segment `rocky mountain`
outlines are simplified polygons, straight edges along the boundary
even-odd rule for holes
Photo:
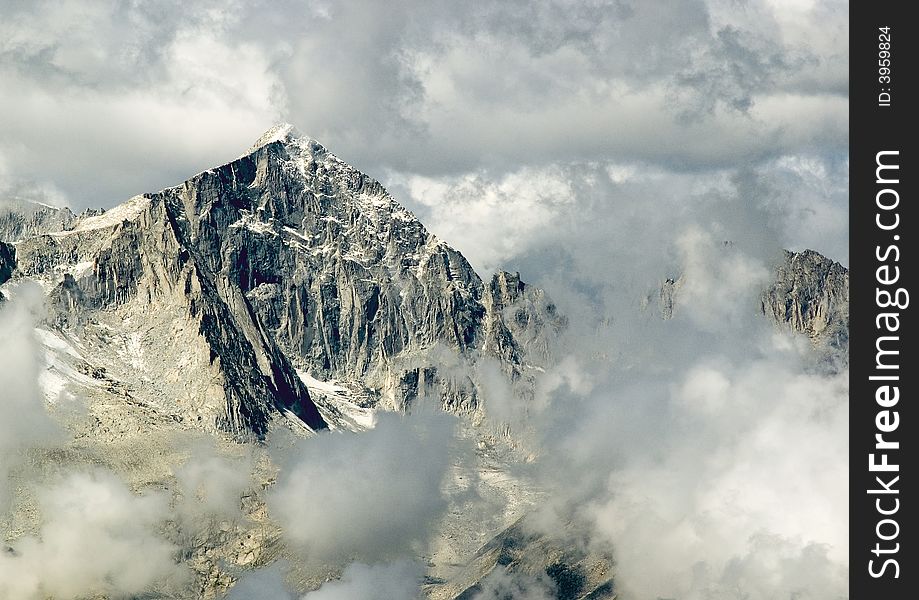
[[[0,204],[0,240],[11,242],[51,232],[64,230],[77,218],[69,208],[59,208],[38,203],[21,200],[3,200]]]
[[[49,233],[63,231],[71,229],[74,223],[80,220],[101,214],[106,211],[102,209],[86,209],[77,216],[68,207],[57,207],[41,203],[17,199],[0,199],[0,240],[12,242]]]
[[[319,429],[344,417],[332,398],[319,408],[304,381],[338,382],[348,387],[359,405],[402,409],[434,390],[449,410],[472,414],[480,402],[468,368],[480,356],[495,357],[510,380],[525,378],[526,370],[546,358],[549,341],[563,322],[544,293],[521,282],[519,276],[500,272],[485,284],[461,254],[433,236],[377,182],[337,158],[318,143],[283,125],[268,131],[243,157],[161,192],[139,196],[103,214],[86,213],[76,218],[69,210],[38,207],[26,215],[7,211],[0,234],[17,248],[13,277],[37,279],[47,288],[55,324],[68,336],[95,347],[94,358],[110,353],[92,337],[108,325],[124,340],[126,351],[96,365],[137,383],[135,393],[178,418],[244,435],[264,436],[274,414],[296,415],[308,428]],[[167,340],[178,343],[181,353],[162,352]],[[181,376],[190,369],[202,374],[196,377]]]
[[[849,273],[846,268],[812,250],[800,252],[784,251],[784,260],[777,266],[774,283],[763,292],[761,304],[763,314],[793,331],[806,335],[818,346],[838,351],[845,357],[848,348],[849,314]]]
[[[46,362],[39,379],[50,411],[72,436],[65,449],[32,457],[40,473],[50,472],[61,461],[110,467],[137,489],[150,485],[172,490],[174,467],[188,458],[179,440],[200,435],[215,440],[227,457],[243,454],[279,427],[305,435],[325,428],[360,430],[372,427],[375,410],[403,411],[430,401],[464,417],[477,440],[480,464],[455,466],[465,480],[487,474],[476,493],[505,508],[504,522],[474,528],[457,508],[448,514],[446,526],[456,543],[429,576],[425,591],[434,600],[476,597],[487,577],[503,573],[544,580],[558,598],[595,599],[614,597],[612,559],[531,530],[519,516],[531,508],[514,478],[496,477],[503,465],[481,424],[486,397],[477,377],[479,368],[493,369],[524,400],[534,393],[535,376],[552,361],[553,343],[567,324],[547,293],[504,271],[482,279],[461,254],[430,233],[376,181],[339,159],[318,143],[283,124],[268,131],[241,157],[160,192],[140,195],[110,210],[81,213],[40,205],[6,203],[0,210],[0,296],[15,296],[25,281],[36,281],[44,293],[45,309],[36,333]],[[241,570],[265,565],[284,554],[277,527],[270,522],[262,493],[277,475],[266,459],[255,471],[256,485],[243,499],[245,522],[205,524],[189,538],[172,531],[196,577],[190,587],[167,591],[174,597],[220,597]],[[845,351],[848,325],[848,272],[815,252],[787,253],[762,299],[761,312],[781,326],[809,336],[817,344]],[[679,311],[680,277],[663,282],[656,302],[664,319]],[[14,532],[35,530],[33,501],[24,496],[5,525]],[[87,401],[86,413],[70,411],[63,400],[75,395]]]

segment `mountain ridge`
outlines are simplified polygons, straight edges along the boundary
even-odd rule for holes
[[[490,289],[507,281],[508,273],[484,283],[463,256],[433,235],[376,181],[350,166],[310,138],[296,136],[288,124],[266,131],[248,154],[156,193],[141,194],[110,210],[61,219],[60,228],[46,227],[14,241],[17,248],[16,275],[42,279],[70,313],[84,312],[83,319],[109,310],[157,312],[181,310],[199,336],[186,342],[208,356],[207,367],[222,383],[227,409],[220,411],[217,388],[178,390],[184,404],[195,403],[194,394],[207,396],[216,426],[240,434],[265,435],[272,406],[299,416],[313,430],[327,425],[298,374],[301,369],[321,379],[354,380],[365,388],[364,401],[400,409],[438,388],[449,411],[476,412],[479,395],[468,371],[479,355],[495,356],[510,379],[519,379],[527,367],[522,346],[500,312],[511,301],[506,286],[501,292]],[[563,325],[540,291],[540,302],[524,302],[525,321]],[[427,354],[456,353],[458,369],[440,371]],[[163,366],[148,368],[150,380],[177,380],[177,373]],[[543,348],[550,333],[541,334],[524,338]],[[170,323],[160,323],[159,338],[166,339]],[[58,319],[65,324],[80,320],[73,314]],[[160,392],[163,397],[178,391],[167,385]],[[192,411],[199,421],[203,411]]]

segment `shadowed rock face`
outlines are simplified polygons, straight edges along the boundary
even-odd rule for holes
[[[93,337],[86,335],[101,327],[119,330],[122,335],[145,334],[149,360],[135,369],[152,389],[137,391],[141,395],[172,399],[169,408],[182,417],[241,435],[264,436],[271,413],[281,408],[299,416],[309,427],[318,428],[325,426],[304,385],[271,339],[264,336],[240,297],[240,291],[228,282],[225,275],[210,269],[210,260],[188,245],[164,194],[137,197],[104,215],[79,219],[73,229],[24,239],[17,245],[17,275],[37,278],[51,288],[49,305],[58,310],[49,316],[60,325],[70,325],[73,333],[93,346]],[[183,411],[180,406],[195,406],[195,410]]]
[[[10,278],[15,267],[15,248],[11,245],[0,241],[0,284],[4,283]]]
[[[296,371],[301,370],[318,379],[355,383],[366,403],[401,409],[425,395],[438,395],[448,410],[473,413],[480,405],[470,368],[481,355],[495,356],[510,379],[519,379],[527,368],[544,363],[550,338],[564,323],[544,293],[520,282],[519,276],[501,272],[485,285],[463,256],[433,236],[377,182],[343,162],[313,140],[295,135],[288,125],[267,132],[245,156],[157,193],[138,196],[104,214],[93,213],[77,216],[41,206],[30,216],[6,216],[8,236],[17,240],[17,276],[38,278],[49,286],[53,321],[84,336],[95,325],[108,326],[137,340],[149,360],[131,362],[148,392],[180,417],[240,434],[265,435],[272,412],[293,413],[314,430],[327,425]]]

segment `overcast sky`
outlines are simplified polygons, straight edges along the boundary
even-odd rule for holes
[[[462,213],[465,225],[521,217],[526,222],[555,215],[551,200],[578,203],[580,198],[561,198],[531,182],[541,180],[564,187],[597,168],[630,178],[744,178],[785,217],[784,245],[814,248],[847,262],[848,5],[840,0],[682,0],[659,2],[620,0],[488,1],[406,0],[400,1],[196,0],[192,1],[0,0],[0,197],[28,197],[73,207],[112,206],[135,194],[172,185],[197,172],[235,158],[274,121],[289,121],[354,165],[383,181],[429,225],[485,268],[507,261],[513,252],[506,248],[470,248],[471,241],[452,231],[443,212]],[[505,237],[522,233],[491,224],[486,231]]]

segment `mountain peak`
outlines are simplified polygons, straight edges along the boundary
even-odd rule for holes
[[[285,142],[304,137],[292,123],[282,122],[276,124],[263,133],[253,144],[248,150],[247,155],[264,146],[274,142]]]
[[[283,122],[275,125],[262,134],[259,138],[242,156],[243,157],[251,155],[260,149],[273,143],[281,143],[286,147],[293,157],[301,158],[308,157],[330,157],[334,160],[341,160],[336,157],[330,155],[329,151],[318,141],[301,133],[295,126],[289,123]]]

